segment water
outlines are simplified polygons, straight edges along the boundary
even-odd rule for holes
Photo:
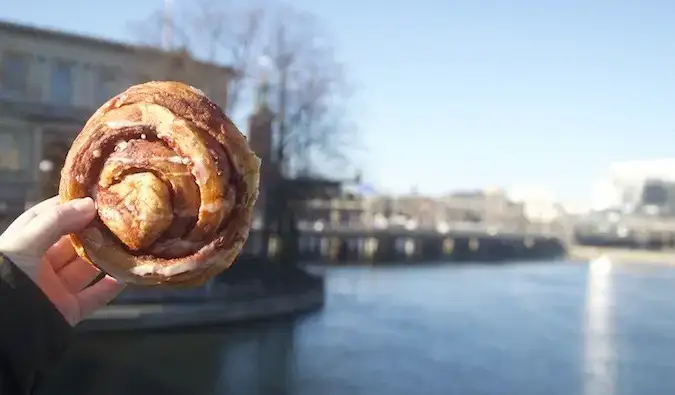
[[[275,394],[302,395],[413,394],[565,394],[669,394],[675,392],[675,268],[654,266],[597,264],[593,266],[560,262],[488,266],[450,265],[386,268],[334,268],[327,271],[327,303],[325,311],[303,318],[192,332],[94,336],[81,339],[46,393],[91,394]]]

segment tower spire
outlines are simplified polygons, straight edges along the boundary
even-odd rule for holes
[[[266,109],[269,109],[269,81],[268,77],[267,72],[264,71],[261,76],[256,93],[255,108],[256,112]]]

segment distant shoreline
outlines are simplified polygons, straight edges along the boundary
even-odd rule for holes
[[[569,248],[568,255],[568,259],[572,261],[589,261],[605,256],[618,263],[636,263],[659,264],[675,265],[675,250],[660,250],[656,251],[650,250],[643,250],[608,247],[599,247],[574,245]]]

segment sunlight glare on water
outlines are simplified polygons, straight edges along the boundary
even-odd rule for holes
[[[613,344],[611,312],[613,303],[612,276],[612,262],[608,257],[604,256],[589,263],[589,271],[587,280],[586,299],[586,314],[584,324],[584,367],[585,371],[584,390],[584,395],[613,395],[615,391],[616,367],[615,345]]]

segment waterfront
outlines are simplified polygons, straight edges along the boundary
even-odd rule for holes
[[[45,393],[94,394],[308,394],[506,394],[662,394],[675,392],[675,269],[653,265],[593,266],[558,262],[499,265],[431,265],[412,267],[362,268],[352,267],[327,269],[327,303],[324,311],[296,320],[279,320],[226,328],[174,333],[92,335],[81,340],[73,350],[74,356]]]
[[[568,251],[568,259],[584,261],[597,259],[601,257],[609,258],[613,263],[625,263],[638,262],[650,264],[667,265],[675,265],[675,249],[655,249],[650,250],[646,249],[619,248],[613,247],[599,247],[591,246],[571,245]]]

